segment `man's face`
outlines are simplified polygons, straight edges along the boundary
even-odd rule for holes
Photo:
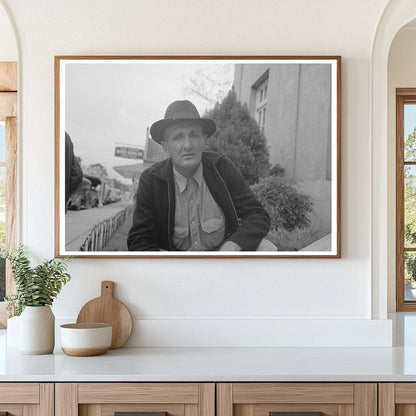
[[[178,172],[185,176],[190,177],[195,173],[201,161],[202,153],[205,143],[205,136],[201,127],[198,123],[191,122],[189,123],[184,123],[172,126],[167,129],[164,134],[164,141],[161,142],[163,148],[165,152],[169,153],[174,166]]]

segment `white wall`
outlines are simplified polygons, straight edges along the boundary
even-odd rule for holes
[[[0,6],[0,61],[18,61],[18,55],[16,39],[13,29],[11,21],[4,8]]]
[[[389,203],[388,210],[389,215],[388,226],[389,243],[388,248],[389,253],[388,274],[389,295],[388,298],[388,310],[394,313],[396,306],[395,300],[396,290],[395,283],[396,285],[395,275],[396,271],[395,252],[396,248],[395,241],[395,234],[396,230],[395,225],[396,220],[395,215],[395,205],[396,185],[395,180],[396,158],[396,88],[416,88],[416,26],[412,26],[402,28],[395,37],[391,45],[388,63],[388,162],[387,166]]]
[[[126,303],[137,320],[135,334],[129,345],[389,345],[391,341],[390,325],[386,318],[387,307],[386,296],[377,298],[376,319],[372,320],[371,227],[370,64],[372,43],[377,25],[388,0],[298,0],[294,2],[283,0],[226,0],[167,0],[163,1],[111,0],[0,0],[9,8],[21,41],[20,113],[21,199],[21,239],[37,256],[52,257],[54,252],[54,55],[169,55],[174,54],[251,55],[341,55],[343,60],[342,147],[342,259],[158,259],[74,259],[71,266],[72,280],[55,302],[54,310],[59,319],[71,321],[86,301],[99,295],[100,280],[116,281],[116,296]],[[5,28],[0,24],[0,39]]]

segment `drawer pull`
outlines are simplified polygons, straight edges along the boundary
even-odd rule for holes
[[[133,412],[135,411],[131,412],[116,412],[115,411],[114,416],[167,416],[168,412],[161,412],[141,411]]]
[[[269,416],[323,416],[322,412],[302,412],[296,411],[290,412],[292,411],[286,412],[269,412]]]

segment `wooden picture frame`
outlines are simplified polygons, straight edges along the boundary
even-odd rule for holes
[[[55,56],[55,256],[87,257],[206,258],[215,257],[246,258],[339,258],[341,254],[341,58],[337,56],[109,56]],[[126,243],[137,199],[144,200],[136,197],[138,183],[144,170],[170,157],[165,148],[152,139],[149,128],[154,122],[164,119],[165,110],[174,100],[189,100],[195,105],[201,117],[216,121],[216,132],[205,140],[205,150],[223,154],[238,170],[255,196],[270,216],[270,230],[265,238],[275,244],[265,246],[265,251],[258,251],[248,232],[238,241],[243,251],[221,250],[221,243],[215,249],[190,251],[177,248],[178,235],[173,236],[173,224],[166,233],[170,245],[152,241],[151,248],[131,250]],[[228,217],[224,214],[225,240],[234,241],[235,229],[248,221],[232,189],[230,195],[238,223],[229,233]],[[147,223],[159,231],[152,231],[152,238],[166,231],[153,220]],[[71,181],[76,184],[76,166],[80,183],[75,191],[67,184]],[[205,234],[195,243],[197,247],[205,247]],[[213,198],[222,210],[222,200],[214,194]],[[72,157],[74,175],[70,176],[69,161]],[[192,245],[193,238],[189,231],[186,237]],[[175,213],[170,210],[170,219],[175,218]],[[72,142],[68,147],[68,136]]]

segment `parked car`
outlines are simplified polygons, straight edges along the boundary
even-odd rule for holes
[[[103,202],[104,205],[120,201],[122,196],[121,194],[121,190],[117,188],[107,187],[106,190]]]
[[[70,197],[68,203],[68,210],[79,210],[93,208],[99,206],[99,196],[97,188],[101,183],[101,179],[87,175],[84,175],[82,180],[80,184],[73,194]]]

